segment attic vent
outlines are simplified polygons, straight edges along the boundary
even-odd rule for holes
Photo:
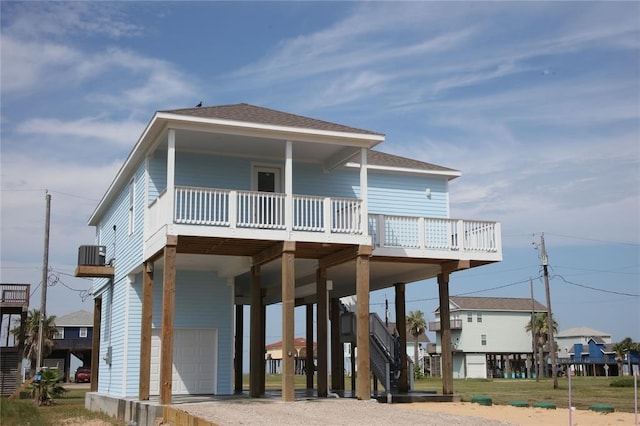
[[[79,266],[83,265],[94,266],[104,266],[106,258],[106,246],[95,246],[85,245],[79,247],[78,262]]]

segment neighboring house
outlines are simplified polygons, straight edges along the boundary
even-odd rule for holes
[[[335,351],[329,364],[328,347],[337,348],[340,336],[334,325],[339,308],[329,309],[340,297],[357,295],[357,318],[369,317],[369,291],[396,287],[396,312],[404,309],[405,284],[437,277],[440,291],[448,291],[449,278],[454,272],[502,260],[500,223],[481,220],[460,220],[449,218],[449,181],[461,175],[456,170],[372,150],[385,139],[383,134],[246,104],[156,111],[88,221],[96,230],[96,255],[83,256],[75,275],[99,277],[94,281],[95,315],[100,322],[99,353],[93,354],[98,386],[86,398],[149,400],[150,395],[157,395],[161,404],[170,404],[173,395],[224,394],[242,391],[243,305],[250,305],[250,397],[264,394],[265,305],[282,303],[282,337],[285,353],[294,352],[294,306],[316,304],[314,323],[318,351],[317,395],[327,396],[329,365],[332,379],[344,374]],[[371,398],[369,323],[359,320],[357,330],[358,369],[357,398]],[[294,400],[294,356],[286,356],[283,361],[282,400]],[[453,394],[452,381],[447,373],[443,378],[444,394]]]
[[[587,346],[590,340],[593,339],[595,343],[610,344],[612,343],[610,334],[587,327],[574,327],[559,332],[554,335],[557,347],[557,356],[559,360],[570,358],[569,354],[574,348],[574,344],[581,344]]]
[[[1,283],[0,288],[0,322],[2,341],[0,345],[0,396],[7,396],[14,393],[22,382],[22,364],[24,356],[24,344],[26,332],[30,294],[30,284],[17,284]],[[11,330],[20,326],[20,331],[18,340],[11,334]]]
[[[266,372],[269,374],[282,374],[282,362],[284,357],[283,348],[283,342],[279,341],[266,345],[266,353],[265,357],[266,365]],[[307,354],[307,339],[298,337],[294,339],[294,349],[295,351],[293,355],[295,359],[294,372],[296,374],[303,374],[306,372]],[[317,358],[316,350],[317,346],[317,342],[312,342],[313,358]],[[315,364],[313,368],[315,369]]]
[[[558,359],[558,363],[565,368],[568,367],[575,375],[590,376],[618,376],[618,366],[615,353],[612,349],[613,343],[606,343],[599,337],[594,338],[587,338],[585,343],[576,343],[567,351],[566,355]]]
[[[558,333],[556,341],[558,346],[558,363],[565,368],[569,368],[575,375],[590,376],[617,376],[619,367],[616,356],[610,334],[586,327],[578,327],[568,329]],[[637,352],[626,353],[623,362],[623,374],[629,374],[630,366],[638,364],[640,360]]]
[[[526,325],[531,322],[532,312],[546,312],[545,306],[529,298],[463,297],[450,297],[451,347],[453,354],[453,376],[460,378],[520,377],[532,373],[531,362],[533,351],[532,334],[526,331]],[[429,323],[429,329],[436,332],[436,353],[442,353],[442,347],[440,327],[440,307],[434,311],[437,321]]]
[[[93,326],[93,313],[82,310],[56,318],[56,332],[53,338],[54,346],[52,352],[44,362],[44,366],[56,367],[63,376],[65,381],[70,381],[71,354],[81,361],[83,366],[91,366],[92,350]]]

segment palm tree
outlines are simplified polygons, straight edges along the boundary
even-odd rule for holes
[[[623,363],[626,355],[631,351],[636,349],[636,345],[630,337],[626,337],[621,341],[613,345],[612,349],[615,354],[615,358],[617,362],[618,366],[618,376],[623,376]]]
[[[418,310],[416,311],[410,311],[408,316],[406,318],[407,327],[409,332],[414,338],[414,358],[415,366],[419,366],[418,357],[418,340],[419,336],[425,333],[426,329],[426,322],[423,311]]]
[[[40,315],[40,310],[34,309],[28,312],[25,326],[24,357],[30,360],[31,377],[34,377],[37,366],[39,337]],[[45,317],[43,324],[44,335],[42,360],[51,353],[54,345],[53,339],[56,329],[55,322],[56,316]],[[12,329],[11,332],[16,339],[20,339],[20,325]]]
[[[35,398],[38,393],[38,405],[51,405],[53,402],[53,398],[61,396],[68,390],[59,384],[61,378],[55,370],[44,370],[42,373],[39,383],[35,383],[30,386]]]
[[[531,320],[526,324],[525,328],[527,332],[532,332],[532,327],[533,329],[534,335],[539,357],[537,369],[537,379],[541,374],[541,369],[544,376],[546,376],[544,348],[548,341],[549,331],[547,317],[547,313],[536,313],[533,319],[533,324]],[[557,330],[557,322],[552,319],[554,334]],[[553,344],[549,346],[549,350],[556,350]]]

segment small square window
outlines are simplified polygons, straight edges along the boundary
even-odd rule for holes
[[[81,327],[79,331],[79,337],[82,338],[86,338],[88,334],[87,329],[86,327]]]
[[[55,331],[54,332],[53,339],[64,339],[64,328],[62,327],[56,327]]]
[[[477,315],[477,321],[478,323],[482,323],[482,312],[478,312]]]
[[[472,312],[468,312],[467,317],[467,322],[469,323],[473,322],[473,316]]]
[[[482,346],[486,346],[487,342],[486,336],[487,335],[483,334],[481,336],[481,344]]]

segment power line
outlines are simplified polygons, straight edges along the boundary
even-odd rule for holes
[[[595,291],[606,293],[626,296],[635,297],[640,297],[640,294],[636,294],[620,292],[615,291],[611,290],[606,290],[593,287],[582,284],[575,283],[565,279],[562,275],[556,274],[551,278],[553,278],[558,277],[566,283],[569,284],[574,285],[578,287],[589,289]]]

